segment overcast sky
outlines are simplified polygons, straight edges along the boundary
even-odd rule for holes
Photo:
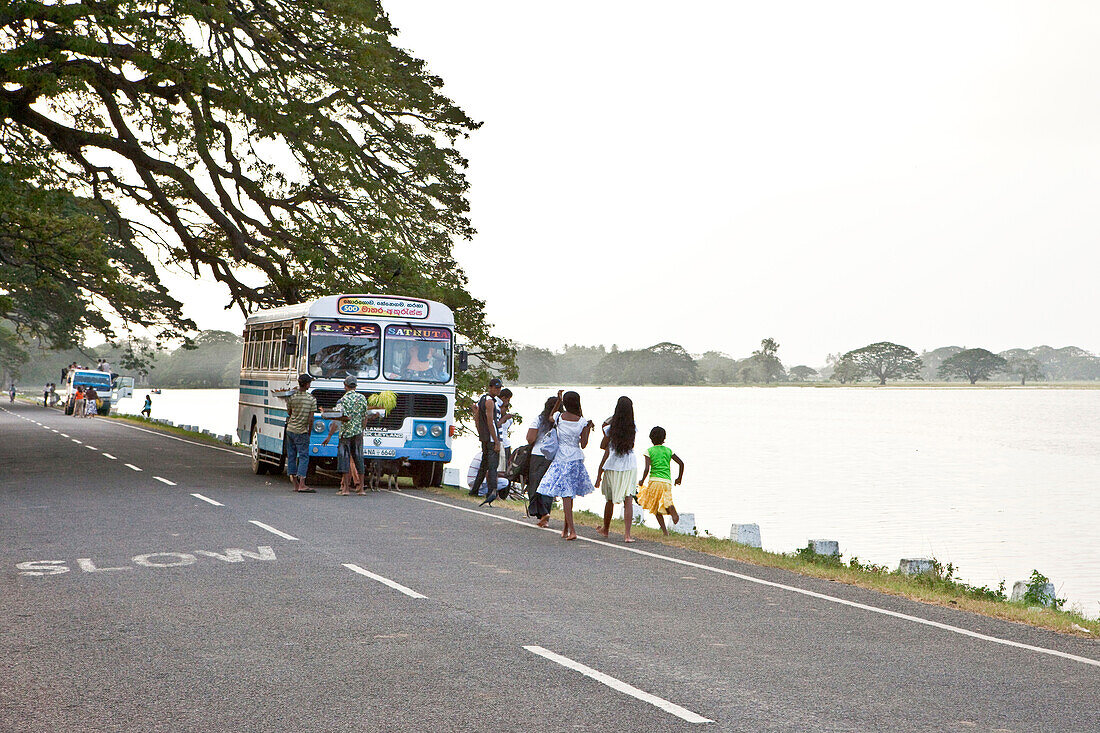
[[[475,240],[458,244],[458,257],[500,333],[517,341],[556,348],[567,342],[642,347],[667,339],[696,352],[713,348],[744,357],[766,336],[779,340],[784,363],[822,365],[826,355],[886,339],[913,347],[1075,345],[1100,352],[1097,289],[1100,179],[1100,5],[1090,2],[705,2],[655,3],[406,0],[385,3],[403,44],[446,80],[445,92],[484,126],[461,146],[468,158]],[[214,285],[189,284],[176,288],[201,327],[239,330],[241,319],[220,309],[225,293]]]

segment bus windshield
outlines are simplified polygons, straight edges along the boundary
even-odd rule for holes
[[[385,377],[391,380],[445,383],[451,379],[452,345],[451,331],[447,328],[391,325],[385,327]]]
[[[376,325],[368,323],[344,323],[317,321],[310,324],[308,348],[308,373],[314,377],[340,379],[350,375],[365,379],[376,379],[379,373],[380,328]]]

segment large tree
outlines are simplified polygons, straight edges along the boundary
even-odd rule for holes
[[[888,379],[920,379],[921,359],[913,350],[907,347],[889,342],[878,342],[848,352],[841,357],[841,361],[849,360],[858,370],[860,374],[869,374],[879,379],[880,385],[885,385]]]
[[[1019,378],[1021,386],[1025,386],[1028,379],[1039,380],[1044,378],[1044,373],[1038,359],[1025,353],[1022,355],[1014,355],[1007,357],[1005,371],[1009,374]]]
[[[1004,358],[981,348],[974,348],[964,350],[944,360],[939,367],[938,375],[943,378],[966,378],[972,385],[981,380],[988,380],[992,374],[1002,371],[1008,366]]]
[[[140,245],[225,284],[229,301],[243,310],[293,302],[336,291],[413,294],[448,303],[479,359],[464,385],[483,380],[489,367],[514,375],[510,344],[490,335],[482,303],[466,292],[467,278],[452,256],[452,240],[471,237],[464,168],[455,142],[478,126],[439,91],[443,81],[395,43],[395,30],[376,0],[146,0],[54,3],[27,1],[5,4],[0,17],[0,154],[20,183],[42,190],[67,190],[83,199],[114,205]]]
[[[786,373],[782,363],[777,354],[780,345],[773,338],[766,338],[761,341],[761,347],[745,360],[744,366],[748,366],[753,376],[753,381],[760,381],[768,383],[786,378]]]

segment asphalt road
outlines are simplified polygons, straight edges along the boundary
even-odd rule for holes
[[[1100,730],[1100,644],[836,584],[641,542],[628,547],[590,533],[572,543],[500,509],[479,510],[420,490],[338,498],[332,489],[296,496],[283,479],[251,475],[244,455],[105,420],[80,420],[30,405],[3,405],[0,423],[0,729],[15,731],[229,731],[775,730],[786,731]]]

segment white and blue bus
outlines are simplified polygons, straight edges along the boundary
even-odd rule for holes
[[[439,303],[411,298],[373,295],[332,295],[309,302],[259,312],[246,319],[240,384],[238,438],[250,445],[254,473],[278,472],[285,466],[284,429],[286,415],[285,402],[274,393],[295,387],[298,373],[308,373],[314,378],[310,389],[322,410],[332,408],[344,392],[343,380],[350,374],[358,378],[357,390],[366,396],[387,390],[397,394],[397,406],[379,424],[369,425],[364,433],[364,458],[408,459],[411,477],[421,486],[441,484],[444,464],[451,460],[451,441],[455,434],[454,319],[451,309]],[[316,414],[313,420],[309,451],[311,468],[335,469],[336,440],[321,444],[329,429],[328,421]]]

